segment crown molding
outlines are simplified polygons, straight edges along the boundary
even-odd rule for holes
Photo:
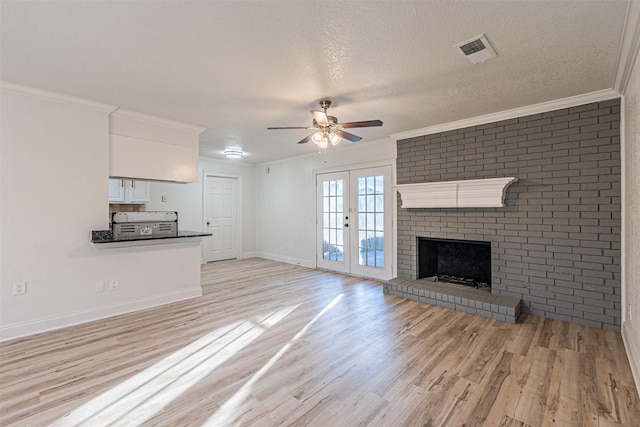
[[[124,117],[133,119],[155,125],[159,125],[199,135],[207,129],[204,127],[198,126],[172,120],[149,115],[130,110],[118,108],[110,114],[113,117]]]
[[[103,112],[110,113],[118,108],[117,106],[88,100],[52,91],[32,87],[3,80],[0,80],[0,92],[3,92],[18,95],[65,104],[68,105],[79,106]]]
[[[526,116],[590,103],[603,101],[615,98],[620,97],[620,93],[612,89],[608,89],[561,99],[531,105],[461,120],[436,125],[409,131],[393,134],[391,136],[395,141],[469,127]]]
[[[621,43],[614,81],[613,88],[622,94],[626,94],[626,90],[633,70],[634,65],[640,49],[640,1],[631,0],[628,5],[625,23],[621,39]]]

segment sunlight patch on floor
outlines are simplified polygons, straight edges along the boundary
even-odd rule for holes
[[[66,416],[57,420],[52,426],[61,427],[84,425],[109,425],[113,423],[124,425],[137,425],[149,419],[191,387],[257,338],[269,328],[276,324],[299,306],[293,305],[251,320],[244,320],[235,322],[213,331],[160,361],[74,410]]]
[[[337,304],[344,296],[344,294],[340,294],[333,300],[309,322],[288,342],[272,357],[230,398],[208,419],[201,425],[209,427],[218,427],[229,424],[235,416],[238,408],[247,400],[254,385],[289,349],[295,341],[302,337],[311,326],[323,315]]]

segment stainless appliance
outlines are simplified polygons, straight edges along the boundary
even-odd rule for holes
[[[148,212],[118,212],[112,214],[112,227],[113,237],[120,239],[126,238],[155,237],[164,237],[177,236],[178,230],[177,226],[178,212],[150,211]]]

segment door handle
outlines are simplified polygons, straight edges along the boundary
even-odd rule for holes
[[[210,224],[210,222],[207,222],[206,225],[209,226]]]
[[[346,222],[344,225],[345,228],[348,228],[349,226],[348,222],[347,224]]]

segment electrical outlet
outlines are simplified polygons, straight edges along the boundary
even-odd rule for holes
[[[119,289],[119,280],[117,279],[110,279],[109,284],[109,291],[114,291]]]
[[[167,202],[167,197],[166,195],[162,195],[161,197],[161,201],[163,202]]]
[[[27,284],[26,282],[14,282],[13,285],[13,295],[15,296],[24,295],[26,294],[26,290]]]
[[[105,286],[105,282],[103,281],[97,281],[95,284],[95,292],[98,293],[104,292]]]

